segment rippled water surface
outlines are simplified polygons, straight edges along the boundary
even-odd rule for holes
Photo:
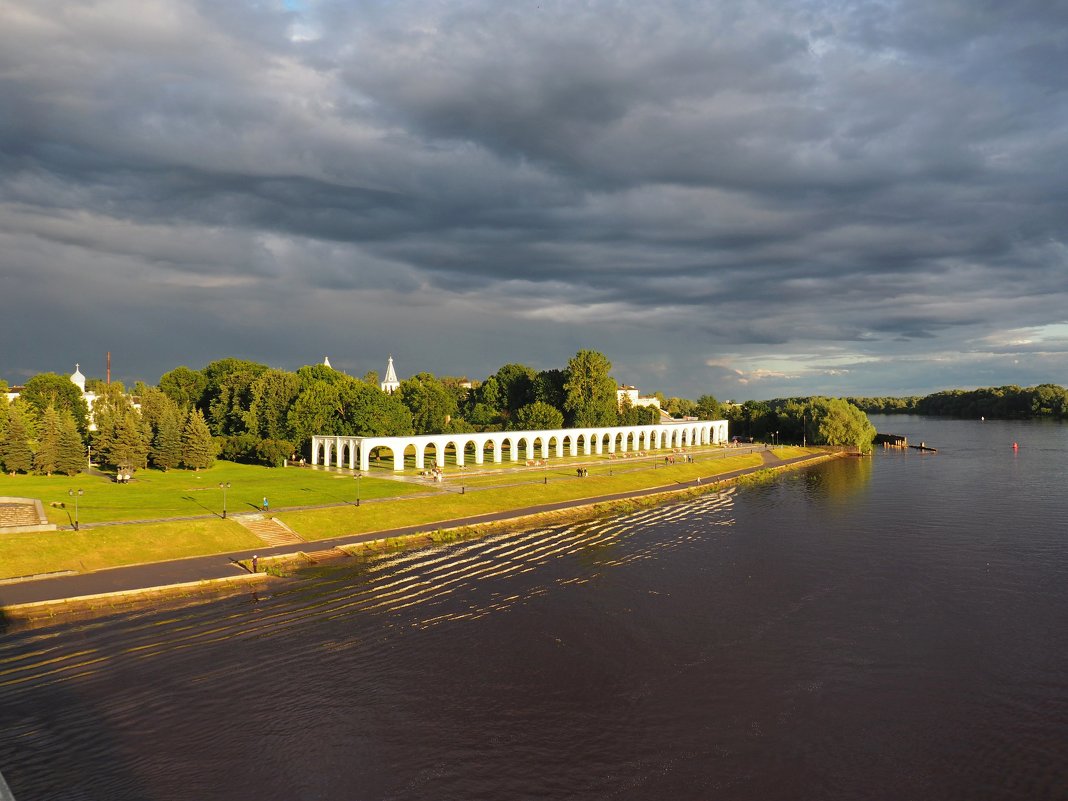
[[[312,573],[275,595],[6,635],[0,647],[0,767],[17,799],[1062,799],[1068,795],[1068,427],[1056,424],[955,421],[875,417],[878,428],[939,447],[938,454],[878,451],[871,459],[843,459],[778,480],[596,522],[518,531],[476,541],[383,556]]]

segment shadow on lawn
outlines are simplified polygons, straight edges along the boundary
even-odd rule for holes
[[[182,499],[190,502],[199,507],[207,512],[216,516],[222,517],[221,511],[218,511],[205,505],[193,497],[188,495],[182,497]]]

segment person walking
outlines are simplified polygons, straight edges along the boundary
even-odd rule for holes
[[[262,512],[269,512],[269,507],[268,498],[264,495],[262,503]]]

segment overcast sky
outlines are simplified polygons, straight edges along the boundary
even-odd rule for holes
[[[168,369],[235,355],[290,370],[323,359],[352,374],[383,369],[391,352],[401,379],[419,371],[483,378],[506,362],[561,368],[582,347],[605,352],[617,380],[671,395],[755,399],[814,394],[919,395],[945,388],[1068,381],[1068,0],[733,0],[729,2],[357,1],[0,0],[0,377],[13,384],[44,370],[102,377],[109,350],[115,379],[153,383]]]

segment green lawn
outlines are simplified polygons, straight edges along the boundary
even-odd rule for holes
[[[219,483],[230,483],[226,493],[227,512],[259,510],[263,497],[267,497],[272,508],[288,506],[321,505],[355,500],[357,488],[352,475],[304,468],[270,468],[219,461],[212,468],[197,472],[178,470],[163,472],[155,470],[136,471],[134,480],[128,484],[118,484],[107,477],[83,473],[71,478],[64,476],[0,475],[0,495],[41,499],[50,522],[65,526],[72,524],[75,510],[69,489],[82,489],[85,493],[77,499],[79,522],[88,523],[221,514],[224,499]],[[366,476],[360,480],[359,490],[362,498],[379,498],[424,491],[417,486]]]
[[[82,572],[121,565],[150,562],[254,548],[260,544],[260,540],[235,522],[221,519],[202,519],[189,521],[156,523],[148,525],[115,525],[77,531],[5,534],[0,536],[0,578],[68,570]]]

